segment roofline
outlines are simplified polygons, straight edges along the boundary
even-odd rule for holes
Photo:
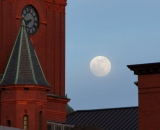
[[[97,111],[110,110],[122,109],[126,109],[131,108],[129,109],[134,108],[138,108],[138,106],[133,106],[129,107],[123,107],[111,108],[107,108],[97,109],[83,110],[77,110],[73,113],[78,112],[82,112],[93,111]]]
[[[154,63],[150,63],[142,64],[128,65],[127,66],[130,70],[134,71],[135,76],[136,75],[140,75],[153,74],[159,74],[160,72],[160,62],[156,62]]]
[[[144,68],[149,68],[156,67],[160,67],[160,62],[156,62],[154,63],[149,63],[139,64],[127,65],[128,68],[132,70]]]
[[[9,57],[9,59],[7,63],[6,67],[2,76],[0,83],[2,82],[6,74],[7,69],[10,63],[11,57],[13,53],[13,51],[14,49],[12,49],[11,53]],[[15,41],[17,41],[18,37],[19,33],[20,35],[21,29],[19,29],[18,34]],[[14,43],[13,48],[14,48],[15,48],[15,44]]]

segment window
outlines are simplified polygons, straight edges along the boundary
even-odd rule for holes
[[[62,126],[57,126],[59,125],[55,126],[55,130],[62,130]]]
[[[24,115],[23,118],[23,127],[24,129],[28,129],[28,115]]]
[[[50,121],[48,122],[47,123],[47,130],[70,130],[75,126],[73,125],[69,125],[61,123],[57,123]]]
[[[7,126],[11,127],[11,121],[9,120],[7,120]]]
[[[42,123],[43,125],[43,120],[42,111],[40,111],[39,114],[39,130],[43,130],[43,126]]]

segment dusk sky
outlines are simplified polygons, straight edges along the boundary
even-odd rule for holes
[[[138,90],[134,83],[137,79],[137,76],[127,68],[127,65],[136,64],[156,62],[160,62],[160,0],[68,0],[66,15],[66,93],[71,100],[69,104],[74,110],[91,109],[113,108],[118,107],[123,107],[138,106]],[[97,56],[105,56],[110,60],[112,68],[109,74],[104,77],[98,77],[92,74],[89,67],[91,60]]]

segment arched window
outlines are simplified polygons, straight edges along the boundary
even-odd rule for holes
[[[43,114],[41,110],[39,113],[39,130],[43,130],[43,115],[41,114]]]
[[[9,120],[7,120],[7,126],[11,127],[11,121]]]
[[[29,123],[28,115],[24,115],[23,118],[23,127],[24,129],[28,129],[28,121]]]

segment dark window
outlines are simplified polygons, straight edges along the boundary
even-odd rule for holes
[[[23,118],[23,127],[24,129],[28,129],[28,121],[29,123],[28,115],[24,115]]]
[[[7,120],[7,126],[11,127],[11,121],[9,120]]]
[[[39,130],[43,130],[43,118],[42,111],[40,111],[39,114]]]

